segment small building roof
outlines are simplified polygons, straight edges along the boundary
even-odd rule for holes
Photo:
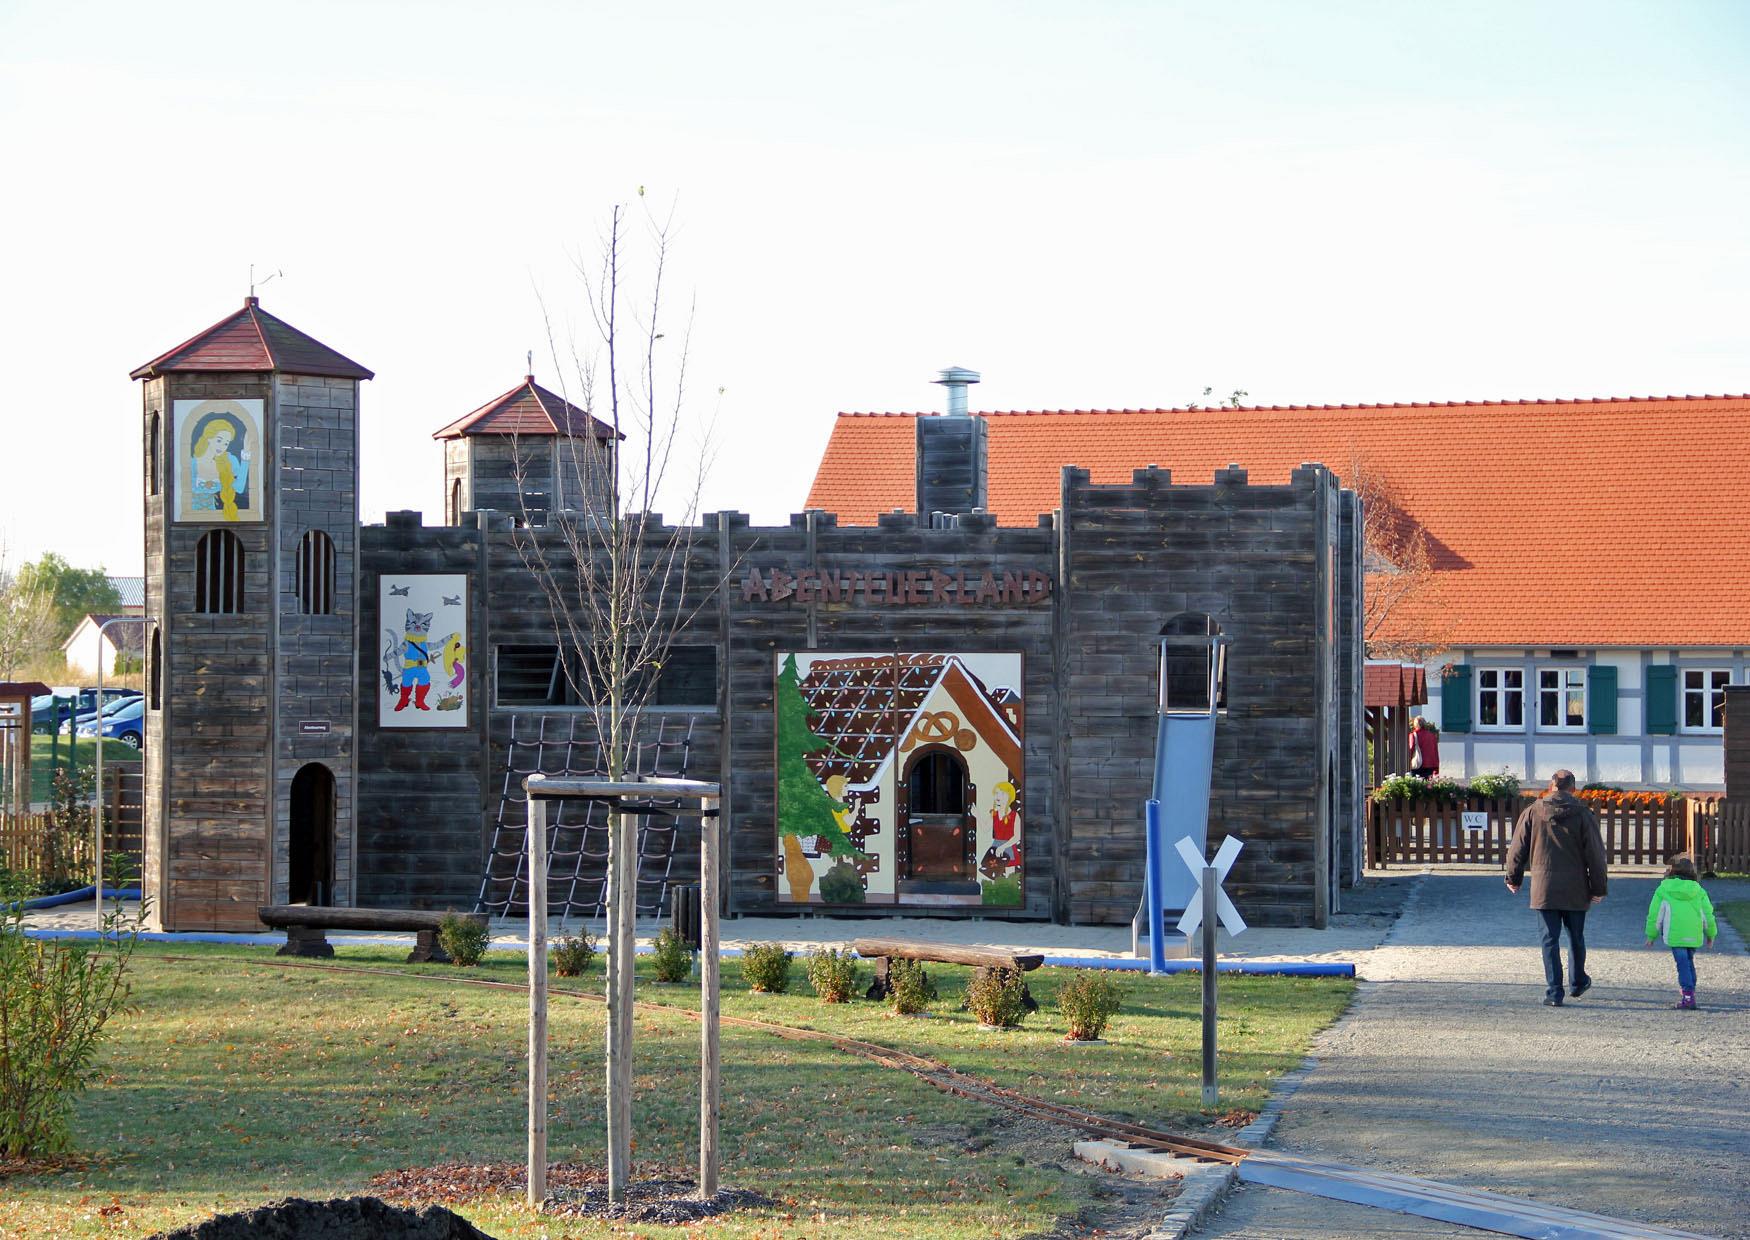
[[[108,577],[110,583],[118,592],[120,605],[126,613],[138,609],[143,609],[145,601],[145,585],[143,576],[112,576]]]
[[[536,383],[532,375],[525,375],[521,383],[433,434],[433,438],[444,440],[474,435],[535,436],[552,435],[582,436],[590,435],[599,440],[613,439],[615,435],[613,428]]]
[[[103,635],[120,653],[135,656],[143,654],[145,623],[133,623],[116,626]],[[139,622],[142,618],[138,611],[115,614],[87,613],[62,645],[69,652],[87,630],[100,630],[102,625],[112,620],[124,619]]]
[[[238,311],[131,372],[132,379],[154,378],[169,372],[275,372],[361,380],[373,378],[374,373],[260,308],[258,298],[250,295]]]
[[[33,698],[51,693],[50,687],[43,682],[0,682],[0,700],[16,700],[22,698]]]
[[[1426,669],[1420,665],[1383,662],[1370,662],[1365,665],[1363,674],[1364,706],[1371,708],[1395,708],[1418,705],[1424,705],[1428,702]]]

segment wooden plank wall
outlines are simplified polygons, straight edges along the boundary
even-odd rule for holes
[[[1064,470],[1065,575],[1059,586],[1063,605],[1064,779],[1060,805],[1069,827],[1069,919],[1078,922],[1128,922],[1140,896],[1144,852],[1139,818],[1152,784],[1156,704],[1156,639],[1163,622],[1182,611],[1209,613],[1229,638],[1228,713],[1217,727],[1210,838],[1239,834],[1247,843],[1227,886],[1247,918],[1260,924],[1317,925],[1324,917],[1322,775],[1338,728],[1323,721],[1320,624],[1327,567],[1329,473],[1299,469],[1288,486],[1249,486],[1243,469],[1218,470],[1211,484],[1175,485],[1167,470],[1137,470],[1130,486],[1094,486],[1086,470]]]
[[[149,803],[148,852],[155,839],[162,851],[160,923],[177,930],[228,930],[257,928],[256,907],[269,902],[272,720],[273,539],[276,493],[263,468],[263,522],[227,525],[244,546],[245,613],[209,616],[195,612],[195,544],[217,524],[174,522],[148,504],[148,539],[162,535],[164,552],[156,558],[148,545],[148,612],[162,617],[164,647],[161,717],[148,723],[147,760],[152,765],[174,753],[175,766],[155,781],[162,790]],[[164,398],[164,480],[159,507],[169,512],[180,466],[170,412],[177,399],[263,399],[267,434],[271,439],[274,415],[271,375],[171,374]],[[272,455],[257,444],[257,465]]]
[[[361,529],[359,586],[358,711],[357,905],[366,907],[469,910],[478,890],[484,857],[480,828],[486,764],[483,734],[488,677],[484,671],[492,638],[490,601],[481,584],[482,534],[478,528],[423,526],[418,512],[391,512],[383,525]],[[380,614],[380,578],[384,572],[459,573],[469,577],[469,726],[465,729],[404,729],[379,727],[378,711],[382,633],[395,625]]]
[[[288,900],[290,797],[293,778],[306,764],[319,763],[332,773],[335,789],[332,903],[342,906],[353,904],[355,794],[354,757],[355,678],[351,666],[357,642],[357,380],[281,375],[276,379],[275,406],[279,426],[278,522],[278,622],[275,675],[275,755],[273,904]],[[326,532],[335,546],[335,587],[331,614],[303,615],[296,591],[297,546],[307,530]],[[328,724],[327,734],[303,734],[298,725],[306,720]]]
[[[1726,722],[1723,740],[1724,748],[1725,788],[1727,796],[1750,804],[1750,685],[1729,687],[1726,691]]]

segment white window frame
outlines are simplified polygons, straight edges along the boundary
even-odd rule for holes
[[[1524,667],[1517,665],[1478,666],[1475,671],[1475,678],[1473,727],[1478,731],[1512,733],[1524,733],[1527,724],[1526,705],[1527,694],[1524,679]],[[1485,695],[1497,697],[1497,718],[1505,720],[1507,713],[1505,707],[1510,694],[1519,696],[1521,721],[1517,724],[1503,722],[1485,723],[1482,706]],[[1507,674],[1519,674],[1520,681],[1518,688],[1507,686],[1503,682]],[[1493,674],[1497,681],[1494,687],[1484,687],[1484,677]]]
[[[1687,724],[1689,696],[1693,693],[1703,695],[1703,718],[1713,717],[1713,698],[1718,697],[1723,701],[1725,687],[1734,683],[1732,668],[1715,666],[1697,667],[1683,666],[1678,669],[1680,674],[1678,723],[1680,733],[1688,735],[1723,735],[1723,727],[1707,725],[1691,726]],[[1703,677],[1703,686],[1694,689],[1688,685],[1691,674]],[[1713,677],[1724,675],[1724,684],[1717,687],[1710,683]]]
[[[1535,721],[1537,732],[1580,734],[1587,732],[1590,720],[1590,675],[1587,667],[1568,664],[1539,666],[1535,673]],[[1571,675],[1578,675],[1582,709],[1580,722],[1576,724],[1566,723],[1547,724],[1543,722],[1542,701],[1546,692],[1558,694],[1558,713],[1564,717],[1567,697],[1575,687],[1565,679]],[[1546,674],[1554,674],[1564,678],[1562,683],[1550,690],[1545,690],[1543,679]]]

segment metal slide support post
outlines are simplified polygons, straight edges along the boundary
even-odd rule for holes
[[[1146,909],[1150,972],[1158,975],[1166,972],[1164,923],[1165,873],[1166,869],[1165,838],[1160,801],[1151,798],[1145,804],[1146,884]]]
[[[527,797],[528,899],[529,929],[528,965],[530,1025],[529,1030],[529,1066],[527,1196],[529,1206],[539,1210],[546,1199],[547,1157],[547,855],[546,843],[547,803],[533,787],[545,778],[537,772],[526,780]]]
[[[1217,925],[1218,921],[1217,900],[1220,879],[1215,866],[1204,866],[1201,876],[1202,924],[1202,1104],[1207,1110],[1217,1106]]]
[[[700,805],[701,858],[700,889],[701,1080],[700,1085],[700,1163],[698,1196],[708,1202],[716,1197],[719,1186],[719,1133],[721,1102],[721,1082],[719,1032],[720,980],[718,907],[719,893],[719,826],[717,798],[705,798]]]

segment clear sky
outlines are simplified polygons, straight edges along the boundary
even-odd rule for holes
[[[935,370],[956,363],[984,372],[974,408],[1157,407],[1244,387],[1259,404],[1749,391],[1750,3],[1245,3],[518,3],[86,3],[0,0],[0,370],[6,399],[0,518],[15,560],[47,549],[118,572],[140,571],[140,404],[128,371],[240,306],[250,266],[285,274],[260,289],[264,307],[378,372],[363,392],[363,519],[400,507],[441,513],[441,458],[430,432],[518,382],[533,349],[538,379],[554,382],[540,298],[561,326],[585,321],[573,260],[595,257],[603,219],[615,201],[679,202],[673,291],[695,301],[691,425],[715,416],[718,448],[704,503],[781,521],[802,503],[836,410],[936,410]]]

